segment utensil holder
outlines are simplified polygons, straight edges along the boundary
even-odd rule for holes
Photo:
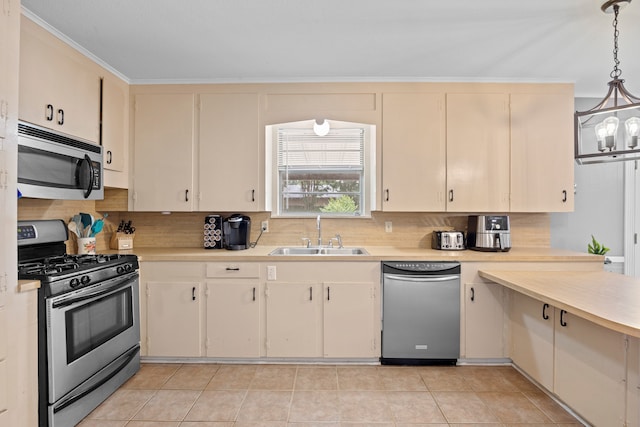
[[[119,232],[114,232],[111,239],[110,244],[110,248],[116,250],[124,250],[133,249],[134,245],[134,240],[135,234],[130,234]]]
[[[96,254],[96,237],[83,237],[77,239],[78,249],[77,253],[80,255],[85,254]]]

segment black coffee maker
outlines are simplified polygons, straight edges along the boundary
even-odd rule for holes
[[[225,249],[232,250],[242,250],[250,248],[250,236],[251,220],[249,216],[238,214],[234,214],[229,217],[225,218],[223,224],[223,240]]]

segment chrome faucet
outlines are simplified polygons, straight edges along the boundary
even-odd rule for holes
[[[322,245],[321,225],[321,218],[319,214],[317,217],[316,224],[318,232],[318,237],[317,241],[318,247],[321,247]]]

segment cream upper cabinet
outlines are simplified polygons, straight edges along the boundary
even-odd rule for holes
[[[574,207],[573,113],[574,109],[573,94],[571,89],[559,93],[511,93],[511,212],[560,212],[573,211]]]
[[[382,159],[383,165],[382,178],[383,182],[382,207],[384,211],[445,211],[446,169],[445,100],[444,93],[383,93],[382,98]]]
[[[102,80],[102,133],[101,142],[103,146],[104,168],[107,170],[122,172],[126,170],[125,159],[127,155],[128,145],[128,126],[127,113],[129,104],[128,93],[128,85],[121,80],[110,74],[105,74]]]
[[[202,282],[180,281],[162,282],[148,281],[146,285],[146,314],[147,318],[146,343],[149,357],[202,357],[202,348],[204,340],[204,327],[201,314],[204,306],[202,295]]]
[[[9,109],[9,73],[14,70],[12,66],[10,70],[10,64],[13,65],[13,61],[9,60],[9,55],[15,55],[17,58],[17,52],[11,50],[12,48],[9,42],[12,38],[8,32],[14,28],[11,24],[11,19],[9,5],[6,0],[3,0],[0,10],[0,52],[2,56],[0,63],[0,138],[5,138],[6,133]]]
[[[23,16],[21,22],[19,104],[19,119],[97,143],[99,142],[100,83],[98,74],[94,72],[91,61],[68,46],[27,18]]]
[[[447,123],[446,127],[447,137],[447,212],[504,212],[509,211],[509,199],[510,153],[508,95],[501,93],[447,93]]]
[[[257,192],[262,188],[260,175],[261,167],[259,120],[259,96],[254,93],[208,93],[199,95],[200,99],[198,155],[199,168],[198,179],[199,190],[198,211],[239,211],[244,212],[259,211],[260,200],[265,198]]]
[[[193,93],[168,93],[166,94],[135,94],[134,115],[134,155],[132,173],[132,202],[134,211],[192,211],[194,203],[193,182],[194,118],[195,103]]]

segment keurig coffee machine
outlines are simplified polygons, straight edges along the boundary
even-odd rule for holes
[[[229,250],[242,250],[250,248],[250,235],[251,221],[250,217],[239,214],[234,214],[229,217],[225,218],[223,224],[223,235],[224,247]]]

